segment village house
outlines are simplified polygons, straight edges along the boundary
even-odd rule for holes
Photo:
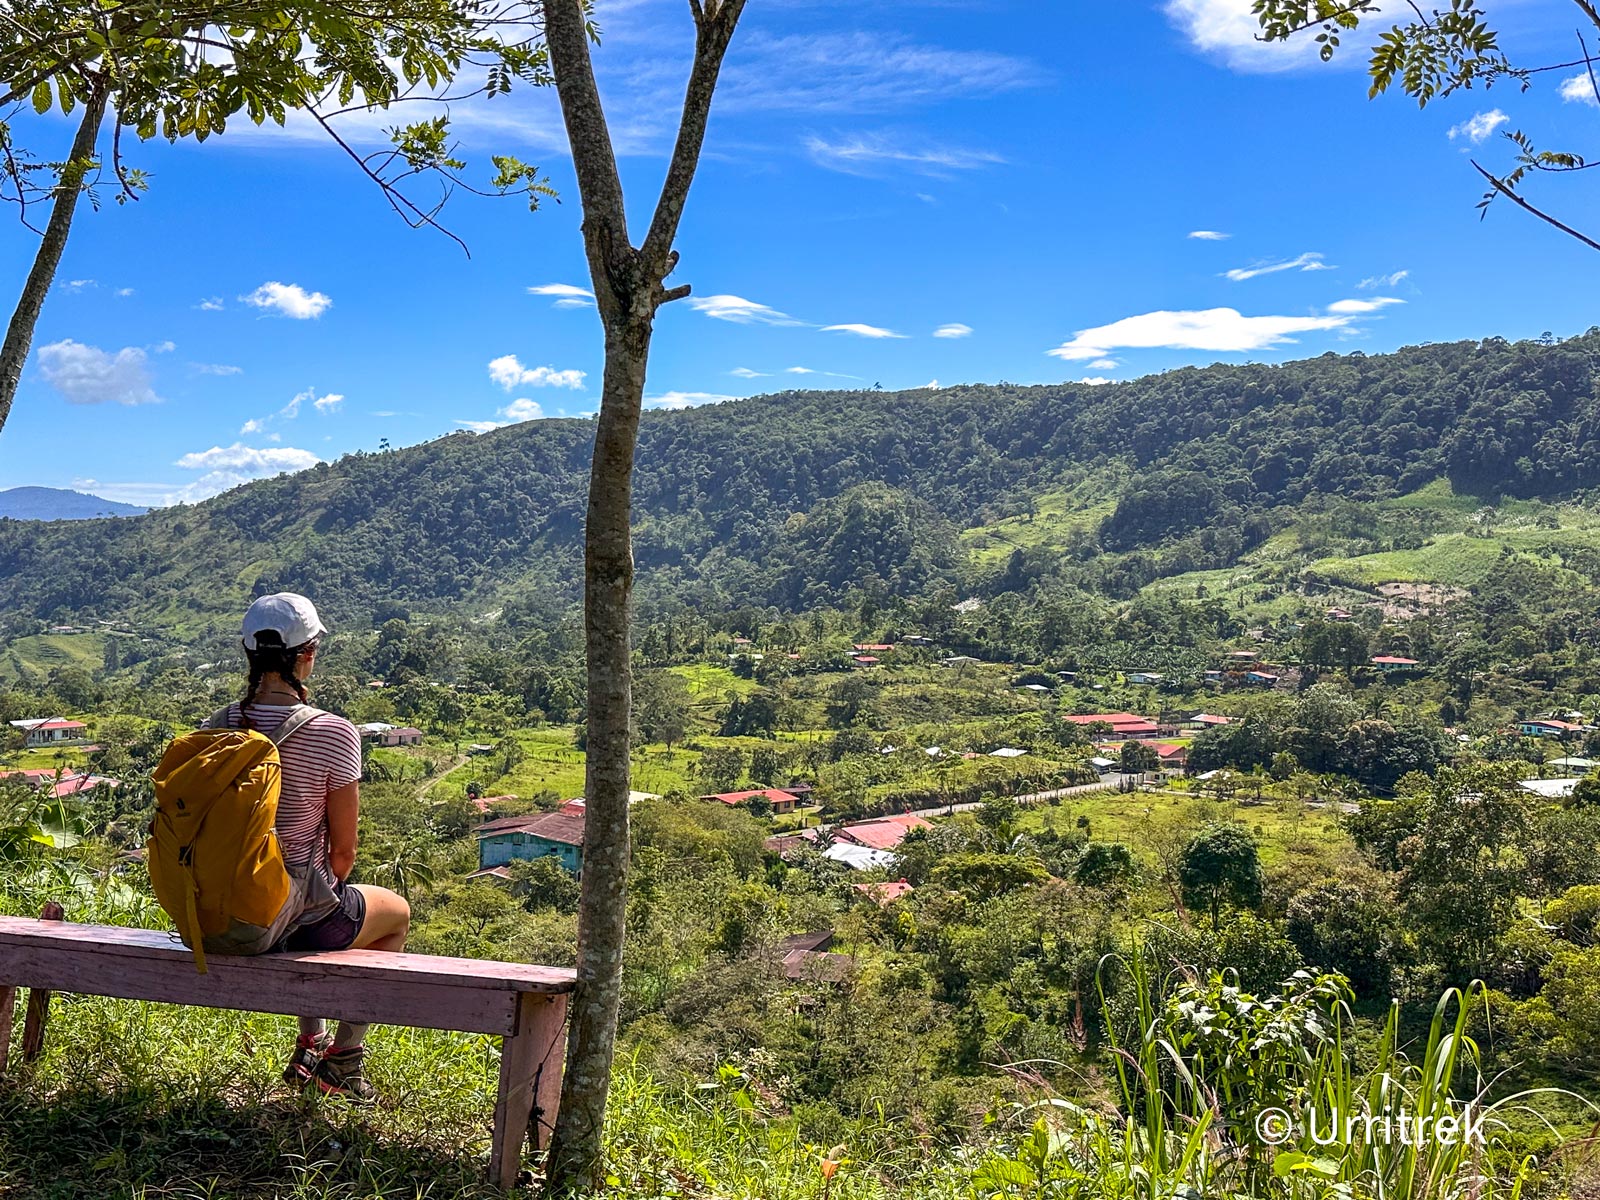
[[[576,875],[581,871],[584,834],[584,817],[582,813],[552,812],[505,818],[485,823],[474,831],[478,843],[480,872],[492,867],[503,866],[513,861],[553,856],[564,869]]]
[[[1155,736],[1162,731],[1156,722],[1148,718],[1125,712],[1090,714],[1066,715],[1065,720],[1082,728],[1103,724],[1110,727],[1107,737],[1117,740],[1128,740]]]
[[[832,844],[822,851],[822,857],[859,871],[892,868],[897,861],[897,856],[891,851],[876,849],[853,842],[841,841]]]
[[[885,643],[863,643],[852,646],[856,654],[868,654],[876,655],[893,651],[894,645]]]
[[[11,720],[11,725],[24,731],[26,746],[34,748],[81,743],[87,739],[88,728],[85,723],[57,717]]]
[[[836,840],[843,840],[875,850],[891,851],[898,847],[913,829],[932,829],[931,822],[913,814],[902,814],[841,826],[832,831]]]
[[[1231,723],[1231,718],[1219,715],[1201,712],[1194,715],[1183,723],[1185,728],[1202,731],[1207,729],[1218,728]]]
[[[1370,663],[1385,673],[1412,670],[1420,665],[1418,660],[1409,658],[1390,655],[1372,656]]]
[[[1565,739],[1583,733],[1585,726],[1554,718],[1536,718],[1522,721],[1518,727],[1522,736],[1542,738],[1552,737]]]
[[[1125,678],[1128,685],[1135,686],[1159,686],[1165,678],[1164,674],[1151,671],[1134,671],[1126,674]]]
[[[1255,686],[1270,688],[1276,687],[1280,680],[1280,675],[1273,673],[1259,670],[1249,671],[1245,677],[1246,683]]]
[[[854,891],[884,907],[914,892],[915,888],[903,878],[892,882],[866,883],[851,885]]]
[[[702,800],[719,802],[730,807],[748,807],[758,798],[764,798],[771,808],[772,813],[780,815],[792,812],[801,804],[800,798],[791,792],[778,789],[759,789],[755,790],[703,795]]]

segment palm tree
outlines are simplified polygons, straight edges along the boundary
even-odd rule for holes
[[[412,885],[419,884],[431,887],[435,881],[435,874],[426,848],[416,843],[403,843],[396,850],[393,856],[378,868],[379,877],[391,883],[396,891],[409,901]]]

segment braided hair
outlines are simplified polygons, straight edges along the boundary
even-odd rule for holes
[[[245,648],[249,672],[248,686],[240,707],[241,722],[244,728],[249,729],[247,708],[254,700],[266,676],[277,675],[295,692],[302,704],[307,700],[306,687],[296,674],[296,666],[301,655],[316,645],[315,641],[294,647],[284,647],[280,634],[273,630],[261,630],[255,634],[256,646]]]

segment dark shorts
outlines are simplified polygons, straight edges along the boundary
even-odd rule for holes
[[[334,888],[340,900],[340,907],[313,925],[301,927],[284,939],[276,948],[288,951],[335,951],[349,948],[357,937],[365,920],[366,904],[364,895],[356,888],[341,882]]]

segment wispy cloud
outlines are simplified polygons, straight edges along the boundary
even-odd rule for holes
[[[1109,378],[1094,376],[1081,378],[1076,381],[1080,384],[1091,386],[1100,386],[1117,382]]]
[[[1393,288],[1409,277],[1409,270],[1400,270],[1389,274],[1373,276],[1362,280],[1356,285],[1358,290],[1370,290],[1378,288]]]
[[[1323,261],[1325,256],[1317,252],[1306,252],[1290,260],[1258,262],[1247,267],[1231,269],[1222,273],[1224,277],[1235,282],[1244,281],[1264,275],[1291,270],[1306,271],[1318,271],[1335,269]]]
[[[1475,145],[1483,143],[1501,125],[1506,123],[1511,119],[1503,112],[1497,108],[1484,113],[1479,113],[1447,130],[1450,140],[1464,139]]]
[[[1186,235],[1190,239],[1213,241],[1220,241],[1229,239],[1232,235],[1225,232],[1201,229],[1192,231]]]
[[[313,402],[314,407],[318,412],[327,413],[337,412],[342,406],[345,398],[342,394],[329,393],[321,397],[315,398]]]
[[[574,285],[559,283],[532,286],[526,289],[531,295],[555,298],[553,308],[588,308],[594,306],[594,296],[590,290]]]
[[[78,293],[97,288],[99,283],[91,278],[63,280],[56,285],[59,290],[70,293]]]
[[[257,448],[235,443],[228,447],[213,446],[209,449],[183,455],[175,464],[179,469],[204,472],[201,476],[189,484],[174,488],[169,485],[139,484],[107,485],[105,493],[116,492],[120,495],[143,495],[139,502],[159,505],[192,502],[209,497],[255,479],[303,470],[322,461],[317,455],[309,451],[290,447]]]
[[[804,323],[772,307],[734,295],[721,294],[702,297],[691,297],[688,302],[692,309],[712,318],[739,324],[762,324],[776,326],[800,326]]]
[[[1406,303],[1401,299],[1390,297],[1374,297],[1367,299],[1348,299],[1340,300],[1328,305],[1327,312],[1334,314],[1362,315],[1376,312],[1383,308]]]
[[[243,373],[243,368],[235,365],[212,363],[190,363],[189,368],[197,374],[212,376],[235,376]]]
[[[831,141],[815,135],[806,137],[803,144],[814,163],[828,169],[855,175],[876,175],[888,170],[901,169],[941,178],[958,171],[970,170],[1005,163],[1004,157],[989,151],[902,141],[885,134],[856,134]]]
[[[584,386],[585,372],[574,369],[559,370],[549,366],[525,367],[514,354],[498,357],[489,363],[487,369],[491,380],[508,392],[515,390],[520,387],[555,387],[581,390]]]
[[[1192,311],[1157,311],[1129,317],[1103,326],[1078,331],[1072,339],[1047,353],[1062,360],[1086,362],[1107,357],[1109,352],[1119,349],[1182,349],[1229,352],[1260,350],[1294,342],[1293,334],[1343,328],[1356,319],[1354,315],[1332,314],[1317,316],[1245,316],[1232,307]]]
[[[744,367],[740,367],[734,369],[729,372],[730,375],[740,378],[748,379],[763,378],[769,377],[769,373],[756,371],[752,369]]]
[[[822,326],[822,332],[838,332],[869,339],[903,339],[907,336],[889,329],[860,323],[846,323]]]
[[[223,311],[225,307],[223,300],[219,297],[211,297],[202,300],[195,306],[198,310],[211,312],[218,311]]]
[[[309,291],[297,284],[286,284],[275,281],[268,281],[249,294],[241,296],[240,300],[264,311],[295,319],[317,319],[334,303],[330,297],[318,291]]]
[[[728,112],[784,110],[805,113],[899,111],[931,101],[991,95],[1035,86],[1048,78],[1038,67],[1022,58],[981,50],[956,49],[920,44],[898,34],[865,31],[777,36],[754,30],[742,43],[738,57],[724,69],[719,101]]]
[[[933,336],[940,339],[958,339],[968,337],[974,332],[973,328],[963,323],[956,322],[943,325],[935,330]]]
[[[83,405],[105,403],[115,403],[129,406],[159,402],[147,365],[146,351],[138,347],[125,347],[113,353],[68,339],[40,346],[38,354],[41,372],[46,382],[70,403]]]

